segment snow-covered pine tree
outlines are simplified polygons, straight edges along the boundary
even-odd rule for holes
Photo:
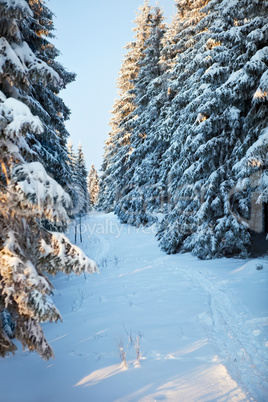
[[[129,115],[136,109],[134,102],[135,95],[132,91],[140,68],[140,62],[144,57],[143,51],[145,50],[144,44],[149,35],[151,24],[151,8],[146,0],[143,6],[138,9],[137,16],[134,22],[136,26],[132,29],[136,32],[134,41],[126,45],[127,52],[122,65],[117,83],[119,99],[115,101],[114,107],[112,113],[111,125],[112,129],[106,142],[104,158],[102,169],[103,173],[100,179],[100,192],[99,207],[108,211],[113,209],[117,202],[125,194],[125,188],[127,184],[125,180],[126,162],[131,152],[130,143],[131,130],[128,126]]]
[[[90,206],[93,207],[97,204],[98,200],[99,190],[99,179],[97,170],[95,168],[94,164],[92,164],[89,173],[88,172],[87,185],[89,198]]]
[[[78,173],[77,162],[77,155],[74,149],[72,142],[69,140],[67,145],[68,149],[68,162],[70,171],[70,175],[69,182],[70,186],[68,186],[68,194],[70,195],[72,202],[72,206],[71,210],[68,211],[71,218],[74,219],[75,217],[79,212],[81,208],[81,194],[80,185],[78,181],[78,177],[77,171]]]
[[[236,175],[236,186],[233,192],[233,198],[231,206],[239,221],[244,222],[249,228],[252,235],[256,233],[268,233],[268,121],[268,50],[267,41],[268,21],[267,16],[268,6],[259,2],[257,15],[262,16],[252,20],[252,28],[248,36],[247,51],[251,50],[250,59],[246,64],[244,68],[248,77],[252,82],[252,88],[250,94],[248,94],[248,112],[243,122],[243,128],[244,136],[237,153],[239,157],[239,162],[234,165],[233,170]],[[242,28],[241,21],[237,20],[236,24]],[[260,241],[262,237],[256,237]]]
[[[34,160],[36,156],[30,149],[26,139],[29,133],[42,135],[43,125],[39,118],[33,115],[27,105],[21,101],[29,98],[34,83],[42,82],[44,86],[49,82],[60,82],[60,78],[56,71],[33,53],[20,31],[21,24],[32,20],[34,14],[25,0],[14,0],[10,2],[0,0],[0,27],[1,31],[0,48],[0,170],[0,303],[1,318],[10,317],[15,326],[15,330],[5,322],[4,327],[0,326],[0,353],[2,357],[16,349],[11,337],[18,339],[24,347],[37,351],[46,360],[54,355],[44,335],[40,323],[47,321],[57,321],[61,317],[51,297],[53,287],[44,272],[55,275],[59,270],[67,273],[96,272],[97,266],[81,250],[71,244],[65,235],[45,230],[41,223],[45,219],[52,223],[68,220],[66,209],[70,204],[70,198],[60,185],[47,174],[42,164]]]
[[[44,129],[41,137],[32,133],[27,135],[26,139],[32,150],[36,152],[38,156],[48,173],[64,188],[68,188],[70,173],[67,161],[67,139],[69,135],[65,126],[65,121],[70,117],[70,110],[59,96],[59,91],[75,79],[75,74],[68,72],[56,59],[60,53],[50,41],[54,36],[53,14],[46,5],[43,0],[29,0],[28,4],[34,15],[28,20],[23,19],[19,21],[20,29],[25,40],[34,54],[52,68],[58,75],[60,79],[56,81],[49,80],[45,87],[41,81],[34,82],[30,89],[27,99],[27,104],[30,108],[33,114],[39,116],[43,124]]]
[[[157,45],[158,51],[160,48],[160,56],[158,53],[158,64],[160,72],[159,76],[150,84],[149,89],[154,85],[153,93],[148,96],[149,100],[147,117],[144,113],[148,129],[143,145],[143,151],[142,166],[139,168],[142,176],[141,180],[146,181],[143,186],[142,196],[145,213],[139,213],[139,222],[145,224],[150,224],[157,220],[159,215],[166,211],[168,200],[167,188],[168,180],[167,176],[171,166],[167,151],[170,145],[170,141],[172,134],[172,130],[174,123],[173,116],[170,112],[170,103],[175,93],[171,89],[172,81],[177,78],[173,74],[176,56],[181,49],[177,44],[180,40],[179,33],[183,26],[181,9],[182,5],[180,0],[177,0],[175,5],[179,11],[174,16],[171,24],[165,27],[164,34],[161,31],[162,40]]]
[[[82,146],[83,145],[79,144],[78,149],[76,160],[77,171],[76,174],[79,187],[80,191],[80,200],[81,207],[79,213],[83,215],[84,214],[88,212],[89,208],[89,200],[88,195],[87,180],[88,172],[87,172],[85,160]]]
[[[162,52],[163,61],[166,66],[168,75],[167,94],[168,100],[165,105],[160,128],[158,132],[163,138],[167,137],[170,143],[162,158],[160,169],[161,173],[167,175],[168,189],[168,211],[161,225],[158,236],[161,240],[160,244],[163,249],[169,252],[176,252],[180,250],[180,246],[189,233],[191,227],[190,223],[185,224],[186,220],[194,217],[192,211],[187,210],[187,203],[191,201],[187,185],[182,178],[184,170],[192,164],[192,155],[189,149],[184,145],[187,141],[191,126],[197,118],[193,113],[197,107],[186,110],[186,106],[197,101],[198,106],[199,98],[197,91],[200,86],[198,78],[194,81],[193,67],[202,72],[203,65],[198,63],[197,56],[205,40],[203,36],[208,31],[211,21],[202,22],[205,16],[201,9],[208,2],[204,1],[194,1],[190,3],[186,0],[176,1],[177,12],[171,26],[171,32],[167,31],[165,38],[165,45]],[[205,64],[211,59],[208,53],[208,58],[204,57]],[[190,117],[193,122],[188,123]],[[181,215],[185,212],[185,216]]]
[[[131,152],[126,163],[126,170],[124,178],[125,184],[125,194],[117,203],[115,210],[121,220],[122,221],[137,225],[144,223],[151,223],[155,220],[151,211],[156,209],[156,205],[159,205],[159,192],[155,185],[157,181],[156,176],[157,165],[158,161],[154,159],[154,155],[155,149],[158,145],[155,139],[155,131],[157,126],[157,122],[162,104],[162,99],[159,95],[162,87],[161,68],[159,63],[161,48],[161,42],[165,29],[163,22],[163,14],[158,6],[151,10],[150,27],[148,38],[144,43],[143,57],[139,63],[140,69],[137,78],[133,81],[134,87],[132,92],[135,96],[134,103],[136,107],[134,111],[129,115],[128,127],[132,132],[129,140]]]
[[[75,243],[77,236],[77,227],[81,228],[80,229],[80,241],[82,241],[81,226],[81,222],[82,216],[88,212],[90,207],[90,203],[87,185],[87,176],[88,174],[86,168],[84,156],[81,143],[79,146],[77,154],[74,152],[72,143],[69,141],[68,145],[68,149],[69,165],[71,171],[71,175],[69,179],[71,186],[68,192],[72,200],[72,209],[68,210],[70,218],[74,219],[75,227]]]
[[[173,72],[176,77],[171,88],[175,95],[171,103],[170,109],[176,123],[173,129],[172,143],[166,155],[173,155],[171,162],[169,191],[171,199],[170,210],[163,223],[160,234],[161,246],[169,252],[184,251],[191,251],[202,258],[237,255],[245,256],[250,244],[250,232],[248,227],[236,217],[241,215],[248,219],[250,214],[249,203],[251,195],[249,171],[246,175],[244,182],[244,196],[237,192],[232,200],[233,190],[237,180],[236,174],[233,169],[258,137],[263,135],[267,119],[267,107],[262,101],[257,105],[252,102],[265,79],[267,68],[266,49],[267,35],[267,3],[257,0],[253,3],[246,0],[229,2],[224,0],[204,2],[200,1],[180,2],[188,7],[184,10],[185,21],[185,34],[191,32],[192,37],[189,42],[182,41],[183,50],[177,57]],[[185,38],[183,29],[178,35]],[[245,202],[245,192],[249,200]]]

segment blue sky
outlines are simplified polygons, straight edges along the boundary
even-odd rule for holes
[[[123,57],[125,44],[133,39],[133,32],[135,13],[140,5],[143,4],[143,0],[82,0],[75,2],[71,0],[46,0],[47,5],[55,15],[54,24],[56,29],[55,34],[57,38],[53,42],[60,51],[61,55],[58,60],[64,65],[67,70],[77,73],[76,81],[68,86],[60,95],[72,112],[71,119],[65,124],[71,136],[71,140],[76,148],[81,141],[83,147],[88,169],[93,162],[98,170],[101,166],[104,143],[110,129],[108,124],[111,117],[110,111],[117,96],[116,81]],[[168,22],[174,11],[174,0],[159,0],[159,6],[164,9],[164,14]],[[154,6],[156,2],[150,0],[150,5]]]

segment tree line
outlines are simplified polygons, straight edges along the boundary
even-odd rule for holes
[[[157,224],[160,247],[169,253],[189,251],[203,259],[227,256],[249,256],[254,233],[268,232],[268,96],[268,2],[245,0],[175,0],[176,11],[170,24],[165,24],[162,10],[158,7],[150,7],[148,0],[138,10],[134,28],[135,34],[134,40],[126,45],[126,52],[117,81],[118,97],[113,106],[110,132],[106,141],[100,188],[99,206],[107,211],[115,211],[121,221],[138,226]]]

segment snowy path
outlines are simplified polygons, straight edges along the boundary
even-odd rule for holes
[[[0,362],[0,402],[64,402],[155,401],[159,400],[176,401],[268,401],[268,297],[267,293],[268,277],[268,262],[264,260],[227,260],[201,261],[188,254],[168,256],[159,250],[151,229],[136,229],[119,223],[113,215],[91,214],[84,222],[84,251],[99,264],[100,274],[85,278],[58,276],[53,281],[56,288],[55,301],[63,316],[63,324],[45,325],[45,331],[54,349],[56,359],[49,362],[43,362],[35,355],[20,350],[17,355]],[[126,353],[127,370],[121,364],[118,349],[120,341]],[[140,340],[140,366],[135,365],[136,353],[134,343],[138,335]],[[263,264],[263,269],[255,270],[258,263]],[[134,342],[129,344],[129,334]]]

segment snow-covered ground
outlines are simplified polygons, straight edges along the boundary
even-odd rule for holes
[[[63,323],[44,325],[45,332],[54,350],[55,359],[48,362],[42,360],[36,355],[20,349],[18,353],[0,362],[0,402],[64,402],[155,401],[161,400],[176,401],[268,401],[268,259],[248,260],[226,259],[201,261],[189,254],[181,255],[167,255],[159,250],[152,228],[134,228],[127,225],[121,225],[113,215],[92,213],[84,221],[82,246],[87,255],[98,262],[100,273],[87,277],[80,277],[59,275],[53,281],[55,288],[55,303],[62,313]],[[119,346],[126,355],[127,368],[121,363]],[[135,344],[138,338],[140,357],[138,365]]]

